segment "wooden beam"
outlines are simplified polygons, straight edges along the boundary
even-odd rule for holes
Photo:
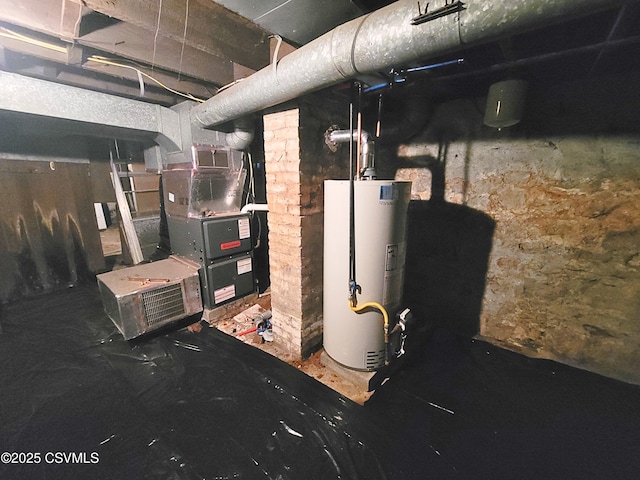
[[[122,222],[123,231],[125,236],[125,240],[134,265],[141,263],[144,259],[139,240],[131,215],[130,209],[123,190],[113,159],[111,157],[111,177]]]
[[[267,65],[269,61],[269,50],[268,33],[248,20],[210,0],[164,0],[160,1],[138,0],[72,0],[81,2],[88,7],[98,12],[131,24],[153,33],[155,38],[163,37],[194,48],[222,58],[229,59],[244,66],[257,70]]]
[[[234,80],[244,79],[244,78],[248,77],[254,73],[255,73],[255,70],[248,68],[238,64],[234,63]]]
[[[146,89],[144,97],[140,97],[140,91],[138,87],[127,82],[119,82],[111,80],[107,77],[100,78],[98,75],[88,75],[72,71],[63,70],[57,73],[55,80],[66,84],[103,92],[151,102],[166,105],[171,105],[176,102],[174,94],[156,89]]]
[[[68,40],[72,39],[77,36],[83,12],[83,5],[69,0],[46,1],[40,0],[0,0],[0,20]]]
[[[137,72],[131,69],[89,61],[82,62],[81,58],[81,46],[68,44],[50,44],[67,51],[60,51],[10,38],[0,37],[0,65],[3,70],[62,82],[99,91],[139,98],[139,78]],[[140,66],[138,68],[163,84],[167,89],[147,77],[142,77],[145,84],[144,100],[167,104],[176,103],[179,99],[170,89],[204,99],[208,99],[215,93],[216,87],[212,84],[206,85],[183,76],[179,78],[174,74],[157,69],[153,70]],[[47,73],[57,63],[60,71],[53,75]],[[122,63],[127,64],[126,60],[115,60]],[[80,69],[89,71],[84,75]]]
[[[228,84],[233,81],[233,63],[229,60],[214,56],[206,52],[187,45],[183,49],[181,44],[163,36],[155,37],[154,33],[124,22],[119,22],[88,33],[77,39],[79,44],[157,67],[203,80],[219,86]]]
[[[206,100],[215,94],[216,88],[213,84],[207,85],[196,82],[184,76],[179,79],[174,74],[168,74],[158,69],[152,70],[148,68],[140,68],[140,70],[150,75],[171,89]],[[130,81],[138,82],[138,77],[136,72],[132,70],[114,66],[102,64],[90,61],[86,61],[83,65],[83,69],[92,71],[101,74],[121,78]],[[144,78],[145,83],[151,87],[162,88],[151,80]]]
[[[7,51],[11,65],[5,65],[4,70],[19,72],[24,68],[17,64],[17,54],[65,65],[71,65],[100,74],[138,83],[138,75],[133,69],[83,60],[83,47],[78,44],[66,43],[51,37],[46,37],[35,32],[19,27],[13,27],[9,29],[0,29],[0,49]],[[151,76],[170,89],[189,94],[199,98],[205,99],[209,98],[215,93],[216,85],[212,83],[204,83],[193,79],[186,75],[178,75],[158,69],[153,69],[139,65],[132,64],[141,71]],[[164,88],[158,83],[144,76],[145,84],[153,88]],[[114,63],[130,64],[126,60],[116,59]],[[90,86],[92,82],[73,83],[81,86]],[[27,67],[31,67],[33,62],[25,62]],[[221,80],[229,80],[224,76]],[[104,91],[104,87],[100,87],[99,90]]]
[[[0,46],[8,51],[11,51],[38,58],[53,61],[59,63],[67,63],[69,57],[66,45],[45,42],[51,46],[40,45],[21,40],[14,38],[5,37],[0,35]]]
[[[82,47],[76,44],[70,43],[60,40],[54,36],[48,35],[43,35],[36,31],[13,25],[8,26],[0,25],[0,46],[14,52],[19,52],[23,54],[57,62],[58,63],[80,65],[82,61],[83,54]]]
[[[79,34],[82,19],[83,15],[89,12],[81,3],[79,4],[65,0],[61,0],[61,7],[60,30],[60,37],[65,40],[72,42]]]
[[[226,85],[234,80],[234,63],[256,70],[269,63],[269,44],[266,32],[242,17],[210,1],[194,0],[164,0],[156,2],[145,0],[81,0],[42,0],[0,0],[0,21],[50,35],[71,44],[78,44],[186,75],[219,86]],[[115,19],[96,29],[83,34],[83,27],[91,17],[89,9],[82,4],[95,9],[97,13],[111,16]],[[67,53],[68,58],[64,63],[77,63],[79,58],[72,49]]]
[[[83,60],[84,56],[84,50],[82,46],[75,44],[69,44],[67,47],[67,59],[66,64],[71,65],[78,65],[78,66],[82,65]]]

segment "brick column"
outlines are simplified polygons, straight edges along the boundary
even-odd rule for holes
[[[320,346],[322,339],[322,277],[323,241],[323,181],[327,178],[343,178],[348,171],[343,152],[332,153],[325,147],[323,132],[337,120],[330,115],[331,110],[347,112],[347,107],[335,106],[318,96],[304,99],[296,108],[264,115],[264,141],[267,199],[269,206],[269,255],[272,298],[273,328],[275,339],[291,355],[296,358],[307,356]]]
[[[302,230],[300,212],[300,154],[298,130],[299,126],[299,109],[285,111],[264,115],[264,136],[267,201],[269,205],[269,249],[270,279],[272,294],[273,329],[276,341],[295,357],[302,357]]]

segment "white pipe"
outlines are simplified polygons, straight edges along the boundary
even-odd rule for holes
[[[256,211],[261,211],[266,212],[270,211],[267,204],[247,204],[242,207],[241,212],[244,213]]]

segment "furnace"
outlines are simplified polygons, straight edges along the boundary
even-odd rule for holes
[[[199,263],[204,308],[211,309],[251,293],[255,290],[253,262],[253,245],[250,216],[240,211],[246,173],[243,164],[242,152],[230,148],[207,145],[196,145],[191,148],[191,161],[172,165],[163,172],[163,195],[172,252]]]

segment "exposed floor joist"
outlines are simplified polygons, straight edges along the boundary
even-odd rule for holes
[[[157,37],[165,37],[180,44],[184,43],[189,46],[220,58],[232,59],[237,63],[256,70],[268,64],[269,56],[268,33],[242,17],[211,1],[195,0],[164,0],[160,2],[150,2],[146,0],[82,0],[83,4],[95,11],[104,14],[153,33]]]
[[[213,95],[217,88],[249,75],[269,63],[269,33],[244,18],[212,2],[201,0],[164,0],[160,2],[135,0],[0,0],[0,50],[7,58],[2,59],[1,69],[74,84],[79,86],[131,96],[140,96],[140,76],[144,77],[144,99],[165,104],[178,102],[179,96],[159,92],[160,86],[145,75],[150,75],[168,88],[204,99]],[[42,60],[42,68],[34,70],[32,62],[26,61],[27,67],[16,65],[16,55]],[[96,54],[122,66],[96,62],[92,59]],[[82,71],[91,70],[87,78],[82,78]],[[52,68],[52,62],[60,65]]]
[[[77,40],[79,44],[149,65],[182,74],[221,86],[233,82],[233,62],[210,54],[187,45],[183,49],[181,44],[165,37],[154,38],[154,33],[123,22],[118,22],[83,35]]]
[[[161,69],[147,67],[142,63],[119,58],[113,60],[118,65],[92,60],[95,53],[100,58],[104,53],[76,44],[68,44],[55,38],[38,34],[19,27],[4,28],[0,24],[0,47],[3,57],[0,69],[7,71],[51,80],[105,92],[137,98],[167,105],[173,104],[183,98],[174,94],[171,90],[184,93],[200,99],[206,99],[212,96],[217,88],[216,84]],[[1,34],[14,32],[20,36],[40,42],[42,44],[31,43]],[[145,85],[140,85],[141,80]]]

